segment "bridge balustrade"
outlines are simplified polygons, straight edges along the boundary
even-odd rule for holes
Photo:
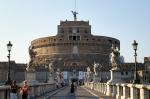
[[[7,86],[3,87],[4,86],[0,86],[0,99],[9,99],[9,88],[11,87]]]
[[[150,85],[139,84],[123,83],[111,84],[113,83],[100,83],[86,82],[85,85],[85,87],[91,89],[109,96],[111,96],[117,99],[150,99]]]
[[[29,95],[30,99],[34,99],[39,96],[44,95],[46,93],[54,90],[57,89],[55,84],[43,83],[36,83],[38,84],[29,85],[30,89]],[[0,99],[10,99],[10,86],[0,86]],[[21,96],[18,92],[18,99],[21,99]]]

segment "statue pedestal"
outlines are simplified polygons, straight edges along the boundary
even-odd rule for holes
[[[121,80],[121,73],[120,69],[112,69],[110,70],[111,74],[111,79],[106,83],[112,83],[112,84],[124,82]]]
[[[34,71],[26,71],[26,79],[29,84],[35,84],[39,82],[36,80],[36,72]]]
[[[94,75],[93,77],[93,79],[94,77],[93,82],[100,82],[100,77],[96,75]]]
[[[54,78],[54,76],[49,76],[48,81],[48,83],[55,83]]]
[[[110,70],[111,74],[111,78],[107,83],[107,90],[106,95],[111,96],[109,95],[114,96],[115,96],[116,92],[116,89],[110,85],[113,85],[117,83],[122,83],[123,81],[121,79],[121,73],[120,69],[116,68],[118,69],[114,69],[114,68]],[[113,90],[113,91],[112,92],[112,90]]]

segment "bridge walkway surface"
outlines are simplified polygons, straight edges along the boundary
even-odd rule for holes
[[[74,93],[70,93],[70,87],[68,86],[66,87],[64,87],[58,90],[48,93],[45,95],[41,97],[37,98],[38,99],[116,99],[111,97],[110,97],[95,91],[88,89],[87,89],[82,86],[78,86]]]

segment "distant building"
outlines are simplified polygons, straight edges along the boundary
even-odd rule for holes
[[[120,63],[125,63],[124,57],[122,56],[120,56]]]
[[[26,64],[15,63],[15,61],[11,61],[10,64],[10,74],[11,80],[17,80],[19,82],[23,81],[24,79],[25,81],[25,72]],[[7,78],[8,68],[8,62],[0,62],[0,83],[4,83],[5,82]]]
[[[145,83],[150,83],[150,57],[144,57],[144,77],[143,78]]]
[[[121,63],[123,64],[119,64],[119,66],[121,74],[121,80],[128,83],[130,82],[131,83],[133,81],[135,69],[135,63]],[[144,67],[143,63],[137,63],[137,77],[140,81],[140,83],[143,83],[143,75],[144,77],[143,73]]]
[[[16,80],[17,82],[21,82],[25,80],[26,78],[26,70],[27,64],[15,63],[15,61],[11,61],[10,64],[10,76],[11,80]],[[44,67],[39,67],[37,68],[36,69],[36,78],[39,82],[43,82],[47,80],[48,72],[48,70]],[[7,78],[8,68],[8,62],[0,62],[0,83],[4,83],[5,82]]]

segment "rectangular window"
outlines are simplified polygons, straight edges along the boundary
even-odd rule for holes
[[[77,40],[80,40],[80,36],[77,36]]]
[[[73,40],[76,40],[76,36],[73,36]]]
[[[69,40],[72,40],[74,38],[71,36],[69,36]]]
[[[80,40],[80,36],[68,36],[70,37],[67,39],[72,40],[77,41],[75,40]]]

